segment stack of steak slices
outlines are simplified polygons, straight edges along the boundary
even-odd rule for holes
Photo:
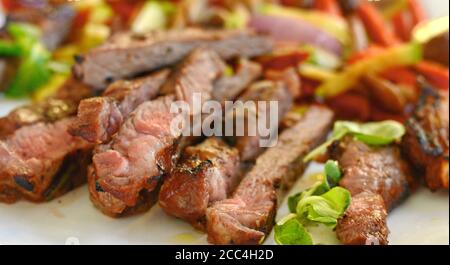
[[[230,198],[213,203],[206,211],[206,227],[209,242],[216,244],[259,244],[270,231],[273,225],[277,208],[285,191],[290,188],[306,167],[302,162],[305,155],[322,141],[326,136],[332,123],[333,113],[326,108],[313,106],[307,111],[299,122],[281,133],[275,146],[268,149],[257,158],[254,166],[244,177]]]
[[[91,89],[70,78],[58,91],[54,97],[45,100],[37,104],[21,107],[14,110],[7,116],[0,119],[0,201],[11,203],[16,201],[22,197],[37,202],[49,200],[60,195],[85,182],[86,172],[86,167],[90,160],[90,153],[92,145],[80,138],[72,136],[66,131],[73,120],[73,116],[76,112],[76,106],[81,99],[89,95]]]
[[[230,147],[221,140],[214,138],[209,138],[199,145],[186,149],[185,156],[172,172],[168,175],[161,189],[159,197],[159,204],[166,213],[188,221],[195,227],[204,230],[206,223],[205,217],[207,208],[217,201],[224,200],[232,193],[242,177],[248,161],[253,160],[264,149],[260,146],[258,133],[254,136],[248,136],[244,131],[244,135],[239,137],[234,134],[227,138],[235,138],[230,141],[237,143],[236,147]],[[247,102],[255,103],[256,108],[247,110],[258,112],[257,102],[267,103],[271,101],[278,101],[278,109],[265,109],[266,115],[271,111],[276,111],[279,122],[292,105],[292,97],[285,82],[259,81],[249,86],[236,102],[243,103],[236,105],[236,109],[224,109],[230,114],[225,117],[234,119],[227,121],[235,123],[237,119],[236,115],[249,113],[245,110],[238,111]],[[214,88],[215,95],[222,94],[221,101],[232,100],[238,93],[236,87],[244,87],[250,80],[248,76],[251,71],[256,72],[257,67],[251,66],[251,62],[244,62],[239,68],[238,74],[230,79],[230,83],[236,84],[231,93],[222,93],[224,85],[228,79],[223,78],[217,82]],[[247,124],[248,120],[244,117],[238,117],[244,119],[244,126],[256,126],[256,124]],[[278,123],[271,128],[273,134],[278,132]],[[240,78],[239,72],[244,76]]]
[[[151,198],[156,194],[162,177],[171,170],[181,151],[177,144],[181,139],[181,128],[172,126],[182,114],[171,112],[171,104],[178,100],[188,103],[192,110],[194,93],[200,93],[202,100],[210,100],[214,82],[221,77],[226,65],[216,53],[208,49],[199,48],[192,51],[172,73],[161,92],[167,94],[155,100],[145,102],[129,115],[117,133],[113,136],[110,142],[100,145],[96,148],[93,158],[93,165],[89,173],[89,183],[91,198],[95,205],[105,213],[111,216],[118,216],[144,210],[151,206],[152,202]]]
[[[78,63],[74,68],[74,75],[53,98],[40,103],[16,109],[0,121],[0,162],[2,166],[0,174],[0,196],[3,201],[12,202],[22,197],[37,201],[47,200],[59,195],[84,181],[87,164],[92,157],[91,150],[97,144],[90,176],[95,189],[90,189],[93,201],[106,212],[112,215],[134,210],[138,205],[133,204],[137,197],[144,196],[152,190],[158,176],[170,170],[172,162],[177,158],[176,144],[180,137],[168,129],[172,117],[168,109],[174,100],[189,100],[187,93],[199,91],[195,86],[207,88],[207,98],[211,98],[211,84],[217,83],[237,93],[260,75],[260,68],[249,62],[238,69],[233,79],[221,77],[224,67],[223,63],[215,69],[202,68],[203,74],[197,74],[198,81],[178,70],[172,73],[171,80],[177,79],[170,95],[155,99],[160,93],[160,88],[169,76],[169,71],[150,72],[166,66],[172,66],[183,60],[186,56],[200,46],[206,47],[218,53],[213,64],[217,64],[219,58],[252,57],[269,52],[272,48],[272,43],[268,38],[246,31],[188,29],[181,31],[167,31],[138,36],[128,33],[122,33],[113,37],[102,46],[76,58]],[[114,155],[111,165],[103,163],[113,151],[123,153],[131,147],[126,140],[145,139],[146,145],[139,146],[142,155],[136,161],[127,155],[125,160],[134,165],[127,168],[130,174],[107,171],[114,167]],[[78,106],[80,100],[92,95],[92,88],[100,91],[115,80],[119,80],[107,88],[102,96],[85,100]],[[115,200],[127,203],[126,210],[115,211],[118,204],[112,205]],[[142,73],[151,73],[147,76],[123,81],[124,77],[134,78]],[[205,82],[205,86],[195,82]],[[126,176],[121,179],[115,175]],[[145,185],[141,178],[147,179]],[[156,161],[153,165],[147,161]],[[182,66],[177,69],[188,69]],[[216,71],[212,76],[207,74]]]

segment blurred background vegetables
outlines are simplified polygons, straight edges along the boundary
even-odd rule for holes
[[[382,1],[348,0],[242,0],[88,0],[71,2],[51,0],[31,1],[0,0],[4,14],[0,20],[0,89],[4,89],[7,96],[14,97],[30,96],[35,100],[40,100],[52,94],[68,75],[75,56],[103,43],[108,37],[119,31],[130,30],[137,34],[145,34],[154,30],[197,26],[204,27],[236,29],[249,27],[263,34],[271,35],[276,41],[276,50],[255,60],[262,65],[267,76],[289,68],[295,69],[299,83],[297,92],[299,105],[309,102],[325,103],[336,111],[338,118],[362,121],[392,119],[403,122],[410,114],[420,92],[416,79],[423,78],[437,89],[448,90],[448,16],[429,21],[419,0],[386,0]],[[33,35],[25,37],[14,35],[14,28],[18,26],[33,29]]]

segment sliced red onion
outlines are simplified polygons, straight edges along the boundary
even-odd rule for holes
[[[261,33],[266,33],[273,37],[276,41],[297,42],[301,44],[311,44],[317,46],[333,53],[339,56],[342,54],[342,45],[338,40],[326,32],[314,25],[300,19],[287,17],[264,15],[257,14],[252,16],[248,24],[248,26]]]

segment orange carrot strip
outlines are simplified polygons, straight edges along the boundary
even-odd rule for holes
[[[404,84],[413,87],[415,87],[417,82],[416,81],[417,79],[416,74],[407,68],[403,67],[398,67],[396,68],[392,68],[385,71],[379,74],[382,76],[382,77],[390,81],[400,84]]]
[[[369,58],[376,55],[380,54],[384,49],[383,47],[376,45],[370,45],[366,50],[359,52],[353,53],[347,61],[350,64],[352,64],[363,59]]]
[[[414,26],[426,20],[427,18],[426,13],[419,1],[415,0],[408,0],[408,7],[411,13],[412,18],[413,22],[413,26]]]
[[[423,61],[415,65],[415,69],[421,74],[433,85],[439,88],[443,89],[448,90],[449,84],[449,71],[448,67],[445,67],[439,64],[427,61]]]
[[[412,27],[411,26],[413,25],[409,25],[407,20],[405,16],[406,14],[402,12],[398,12],[398,13],[394,15],[392,19],[392,23],[394,28],[394,30],[398,38],[404,41],[409,41],[410,39]]]
[[[376,8],[376,7],[369,3],[362,3],[357,7],[357,12],[363,22],[370,37],[373,41],[381,45],[385,46],[389,46],[397,44],[400,42],[396,37],[392,31],[388,28],[380,12]]]
[[[318,10],[322,11],[331,15],[342,16],[342,12],[339,5],[336,0],[315,0],[314,3],[314,8]]]

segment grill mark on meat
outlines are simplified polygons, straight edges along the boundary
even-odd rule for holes
[[[75,75],[84,82],[91,85],[96,88],[100,89],[112,81],[134,76],[139,73],[146,72],[172,65],[180,61],[193,50],[200,46],[206,46],[217,52],[222,59],[229,59],[235,57],[254,57],[271,51],[272,47],[272,43],[268,38],[257,35],[251,31],[216,30],[184,29],[182,30],[177,30],[154,32],[138,37],[130,33],[124,33],[115,35],[103,45],[92,50],[84,56],[82,62],[78,62],[73,69]]]
[[[218,80],[214,85],[213,95],[212,98],[220,102],[224,102],[226,100],[233,100],[246,88],[254,81],[260,77],[262,72],[262,67],[258,64],[245,59],[241,59],[237,69],[235,75],[228,77],[224,77]]]
[[[141,104],[135,111],[131,113],[116,135],[114,135],[109,143],[100,146],[96,149],[93,159],[93,169],[89,178],[90,191],[96,193],[91,195],[95,205],[101,209],[105,214],[112,216],[120,216],[126,213],[133,213],[135,205],[143,205],[141,194],[153,193],[160,182],[162,176],[170,172],[179,155],[181,147],[177,144],[182,140],[181,131],[171,132],[171,122],[179,116],[170,112],[170,107],[175,99],[188,101],[193,98],[193,93],[200,92],[205,100],[210,98],[213,85],[217,78],[221,76],[224,69],[224,64],[214,52],[208,49],[199,48],[194,50],[172,74],[170,80],[161,91],[174,92],[175,96],[171,95]],[[96,181],[104,192],[95,191]]]
[[[252,101],[258,104],[258,102],[266,102],[268,105],[270,101],[278,101],[278,121],[281,121],[284,115],[288,112],[292,105],[293,100],[288,88],[284,82],[262,81],[254,84],[241,95],[237,101],[244,103],[248,101]],[[250,135],[247,126],[244,136],[238,136],[231,142],[235,142],[235,146],[239,150],[241,159],[243,161],[249,161],[253,160],[265,150],[261,148],[259,143],[261,139],[261,135],[252,136]],[[268,108],[266,110],[267,124],[270,124],[270,111],[275,111]],[[270,128],[272,136],[278,130],[278,124]],[[247,117],[239,117],[231,116],[236,119],[242,118],[246,121]],[[257,117],[261,114],[259,108],[257,108]],[[248,124],[248,126],[256,126],[256,124]],[[247,122],[243,123],[247,125]]]
[[[273,225],[277,205],[286,190],[293,185],[299,174],[303,172],[305,166],[302,162],[303,156],[320,143],[325,137],[331,125],[333,116],[331,111],[322,107],[312,106],[305,114],[304,118],[298,123],[281,134],[276,146],[269,149],[256,159],[256,164],[244,178],[239,185],[231,198],[217,202],[207,209],[206,219],[207,223],[208,241],[215,244],[257,244],[262,242],[265,236],[271,229]]]
[[[426,185],[432,190],[448,189],[449,175],[449,101],[448,92],[442,92],[436,91],[424,83],[422,93],[413,116],[407,121],[406,126],[407,132],[402,141],[402,145],[404,153],[418,170],[424,172]]]
[[[116,133],[126,116],[142,103],[148,100],[155,98],[158,94],[160,88],[167,79],[170,71],[164,70],[157,73],[144,77],[133,80],[122,80],[114,83],[108,87],[101,97],[89,98],[81,101],[78,107],[78,111],[77,118],[69,130],[72,135],[81,137],[90,142],[100,144],[108,141],[113,134]]]
[[[72,159],[79,169],[85,168],[85,164],[81,163],[81,160],[77,160],[75,154],[78,152],[85,153],[89,153],[91,149],[91,145],[79,138],[71,136],[67,132],[68,125],[72,122],[72,118],[64,118],[53,123],[45,123],[41,122],[18,129],[14,133],[0,141],[0,201],[11,203],[16,201],[21,197],[34,201],[42,201],[46,200],[45,193],[57,175],[59,170],[67,159]],[[67,182],[80,184],[80,181],[77,180],[84,177],[77,175]],[[60,191],[59,195],[64,192]]]
[[[186,156],[183,160],[169,175],[162,186],[159,196],[159,204],[166,213],[183,219],[189,222],[195,227],[200,229],[204,229],[205,223],[205,215],[207,207],[216,201],[225,199],[237,185],[240,179],[239,168],[239,155],[237,150],[228,146],[222,141],[216,138],[209,138],[202,143],[196,146],[188,147],[185,151]]]
[[[76,114],[78,104],[82,99],[91,95],[91,89],[87,86],[80,83],[72,78],[69,78],[58,90],[55,95],[38,103],[20,107],[10,112],[7,116],[0,118],[0,139],[4,138],[12,134],[18,129],[25,126],[35,124],[41,122],[54,122],[63,118]]]
[[[346,188],[356,199],[352,201],[348,211],[338,222],[338,238],[345,244],[360,244],[371,243],[388,244],[387,238],[388,230],[386,226],[386,222],[387,212],[391,209],[409,194],[410,190],[414,187],[414,182],[409,170],[407,163],[401,158],[400,150],[397,146],[375,147],[371,147],[362,142],[346,137],[344,140],[334,143],[329,150],[331,158],[337,160],[343,172],[343,177],[340,182],[340,186]],[[379,202],[378,196],[380,196],[382,203]]]

